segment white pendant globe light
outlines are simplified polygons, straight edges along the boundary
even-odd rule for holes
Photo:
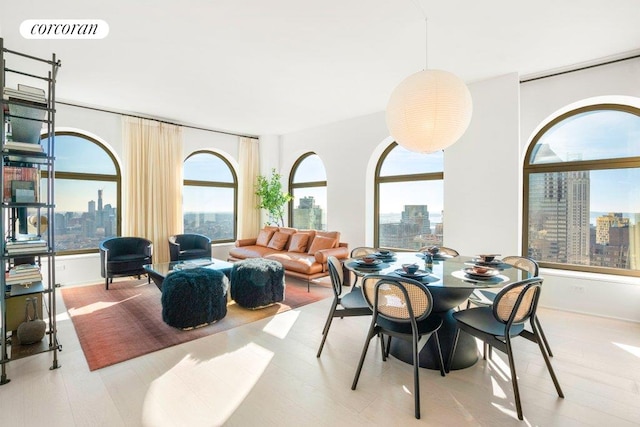
[[[386,111],[386,121],[390,134],[398,144],[411,151],[429,153],[445,149],[457,141],[465,132],[470,122],[472,114],[472,100],[469,90],[463,81],[453,74],[442,70],[425,70],[411,75],[404,80],[395,88],[390,97]]]
[[[390,134],[398,144],[411,151],[429,153],[445,149],[457,141],[465,132],[471,120],[472,112],[472,100],[469,90],[462,80],[450,72],[430,69],[426,63],[425,70],[412,74],[400,83],[393,91],[388,102],[386,112],[386,121]],[[418,2],[414,1],[423,14],[425,21],[425,63],[428,56],[428,31],[426,14]]]

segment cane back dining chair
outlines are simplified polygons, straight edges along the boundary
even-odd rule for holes
[[[343,293],[344,273],[341,262],[334,256],[328,256],[328,266],[334,294],[334,299],[322,333],[323,337],[316,356],[320,358],[330,328],[332,323],[333,318],[338,317],[342,318],[345,317],[371,315],[372,311],[363,296],[361,288],[357,287],[353,287],[351,291]]]
[[[353,249],[350,253],[350,258],[358,258],[363,257],[367,255],[375,254],[379,250],[373,247],[360,246],[362,247],[357,247]],[[349,275],[353,275],[354,279],[352,282],[354,287],[358,284],[359,276],[352,272],[348,272]]]
[[[363,278],[362,286],[365,299],[373,311],[372,320],[367,334],[365,343],[352,385],[352,390],[356,389],[366,355],[371,339],[379,335],[383,362],[387,359],[388,352],[385,348],[383,335],[401,339],[411,342],[412,348],[414,379],[414,394],[415,418],[420,419],[419,366],[419,353],[433,335],[439,359],[441,375],[445,376],[445,369],[438,334],[438,330],[442,324],[441,318],[437,316],[430,316],[433,305],[431,293],[425,285],[412,279],[381,275],[368,275]]]
[[[531,277],[539,277],[539,266],[537,262],[531,258],[518,256],[506,256],[501,259],[501,262],[522,270],[528,272]],[[492,305],[497,293],[488,290],[480,289],[475,289],[469,298],[467,304],[467,308],[470,308],[471,303],[477,306],[488,306]],[[546,350],[549,356],[553,358],[553,354],[541,324],[537,315],[533,319],[536,324]]]
[[[456,349],[459,335],[461,330],[488,343],[491,347],[507,353],[518,418],[522,421],[523,415],[512,346],[512,340],[526,332],[524,328],[525,322],[529,322],[533,331],[529,339],[537,344],[542,355],[559,397],[565,398],[543,344],[538,327],[534,321],[543,280],[540,276],[508,284],[496,296],[491,306],[477,307],[452,313],[457,325],[453,346],[446,369],[450,368]]]
[[[459,252],[452,248],[441,246],[436,246],[438,249],[438,254],[441,254],[453,257],[455,257],[459,256]],[[426,246],[419,249],[419,252],[423,252],[428,251],[434,247],[435,246]]]

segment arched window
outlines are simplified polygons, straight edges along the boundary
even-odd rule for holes
[[[199,151],[191,154],[184,162],[184,180],[183,205],[184,233],[198,233],[208,236],[214,243],[231,242],[236,240],[237,208],[237,176],[230,163],[221,155],[207,151]]]
[[[640,276],[640,109],[614,104],[600,104],[573,110],[554,119],[534,137],[526,155],[524,167],[524,223],[526,227],[523,251],[536,260],[544,267]]]
[[[444,153],[440,151],[429,154],[411,152],[393,142],[382,154],[376,167],[374,209],[375,220],[374,237],[374,244],[378,247],[415,250],[428,245],[442,245],[443,229],[443,203]]]
[[[293,198],[289,205],[289,222],[290,226],[300,229],[309,229],[326,230],[327,224],[327,189],[326,172],[322,160],[314,152],[309,152],[300,157],[295,163],[290,174],[289,191]]]
[[[121,200],[121,174],[119,166],[113,154],[100,142],[86,135],[75,132],[55,132],[55,171],[54,180],[55,220],[54,224],[55,250],[58,254],[67,254],[97,252],[99,242],[106,238],[120,235],[121,214],[119,208]],[[43,181],[47,178],[47,172],[43,171],[41,177]],[[46,188],[44,181],[41,188]]]

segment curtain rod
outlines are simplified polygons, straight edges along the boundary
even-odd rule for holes
[[[192,125],[176,123],[166,120],[142,116],[129,113],[119,112],[102,108],[88,106],[62,101],[56,101],[56,104],[60,104],[80,108],[123,116],[156,121],[161,123],[173,125],[188,128],[216,133],[248,138],[255,139],[259,139],[258,136],[254,135],[241,134],[230,132],[210,129]]]
[[[566,74],[584,70],[612,64],[629,60],[633,59],[640,58],[640,54],[635,54],[631,56],[615,59],[603,62],[590,65],[583,66],[572,69],[561,71],[540,76],[537,77],[527,78],[520,80],[520,83],[525,83]]]

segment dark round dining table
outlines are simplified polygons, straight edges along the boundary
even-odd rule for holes
[[[442,320],[442,325],[438,332],[444,361],[448,361],[453,344],[456,324],[453,314],[457,307],[464,304],[474,289],[500,288],[508,283],[525,279],[530,276],[527,272],[500,262],[499,258],[488,265],[500,270],[499,274],[488,278],[468,275],[464,270],[481,261],[475,257],[464,256],[450,257],[436,255],[430,269],[425,263],[424,253],[416,252],[391,252],[392,257],[377,253],[375,262],[368,266],[361,258],[350,258],[344,261],[345,269],[352,271],[358,279],[372,273],[400,277],[410,277],[425,284],[433,297],[433,308],[430,316],[439,316]],[[456,350],[450,369],[461,369],[469,367],[477,362],[479,354],[475,338],[461,331]],[[419,354],[420,366],[425,368],[439,370],[439,364],[433,338],[432,337]],[[412,352],[410,342],[398,339],[391,341],[390,354],[403,361],[412,364]],[[414,276],[407,276],[402,269],[402,264],[418,263],[420,269]],[[359,279],[353,286],[358,286]]]

